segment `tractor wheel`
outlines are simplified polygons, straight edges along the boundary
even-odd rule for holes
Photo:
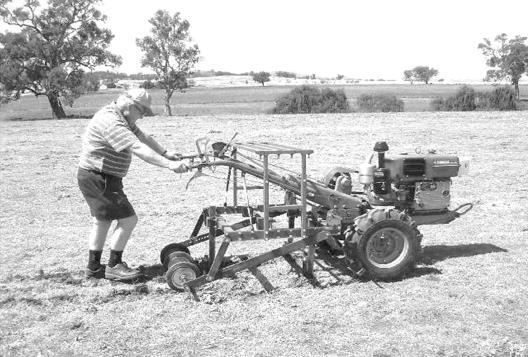
[[[160,257],[160,261],[165,267],[165,261],[168,255],[173,252],[178,251],[185,252],[189,254],[190,254],[190,252],[188,248],[184,245],[179,243],[171,243],[166,246],[161,250]]]
[[[400,278],[415,265],[421,250],[420,245],[422,236],[416,228],[416,224],[405,214],[395,209],[376,208],[355,219],[355,232],[347,243],[350,247],[349,251],[355,261],[359,261],[371,279],[386,280]]]
[[[168,284],[171,289],[178,291],[183,291],[186,283],[195,279],[200,275],[200,269],[194,263],[181,261],[177,263],[170,266],[165,276]]]

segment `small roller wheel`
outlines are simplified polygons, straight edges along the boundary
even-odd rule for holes
[[[182,262],[177,263],[170,266],[165,276],[168,284],[171,289],[178,291],[183,291],[186,283],[195,279],[200,273],[199,267],[190,262]]]
[[[166,246],[161,250],[160,257],[160,261],[163,265],[167,255],[168,256],[171,252],[179,251],[184,252],[190,254],[190,252],[188,248],[184,245],[180,243],[171,243]]]
[[[172,265],[175,263],[180,262],[193,262],[191,255],[185,252],[181,251],[173,251],[165,257],[163,264],[166,270]]]

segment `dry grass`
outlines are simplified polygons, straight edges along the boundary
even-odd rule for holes
[[[281,258],[261,267],[263,274],[276,289],[269,294],[249,272],[239,273],[237,279],[223,279],[200,289],[201,302],[195,303],[186,295],[171,291],[160,274],[159,251],[167,243],[184,239],[190,232],[201,208],[223,202],[222,181],[204,178],[184,189],[190,174],[179,176],[135,160],[124,185],[141,219],[124,257],[130,262],[146,266],[151,278],[139,284],[122,284],[105,281],[86,281],[81,277],[86,258],[86,239],[91,221],[76,184],[75,174],[81,135],[87,119],[1,122],[0,210],[0,355],[115,355],[192,356],[213,355],[266,356],[271,355],[450,356],[528,356],[528,258],[527,247],[528,229],[526,176],[527,128],[524,113],[429,113],[272,116],[244,115],[146,118],[140,125],[162,142],[189,154],[193,149],[193,139],[211,132],[228,139],[237,130],[241,139],[283,142],[316,150],[307,163],[311,176],[319,177],[335,164],[359,165],[376,140],[386,140],[396,153],[420,147],[474,157],[470,176],[454,179],[453,206],[469,201],[476,203],[473,212],[449,225],[424,227],[425,260],[411,276],[393,283],[358,282],[338,262],[319,257],[315,272],[319,287],[296,275]],[[232,252],[254,254],[269,248],[262,244],[237,244]],[[200,246],[192,250],[195,257],[204,253]]]

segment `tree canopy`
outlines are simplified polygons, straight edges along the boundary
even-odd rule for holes
[[[517,94],[517,99],[519,96],[519,81],[523,74],[528,71],[528,47],[526,44],[527,37],[518,36],[509,40],[507,34],[503,33],[494,38],[495,45],[493,45],[489,39],[484,38],[482,43],[479,44],[478,47],[486,58],[486,64],[492,68],[487,71],[485,81],[498,81],[508,79],[514,87]]]
[[[252,74],[252,79],[256,82],[261,83],[263,87],[264,85],[264,83],[270,81],[270,73],[262,71],[261,72],[253,73]]]
[[[437,69],[431,68],[427,66],[417,66],[412,69],[404,71],[404,81],[410,81],[412,85],[414,81],[424,82],[425,84],[429,84],[430,80],[439,73]]]
[[[199,49],[197,45],[192,43],[192,39],[189,32],[190,24],[187,20],[181,19],[179,11],[171,16],[166,10],[158,10],[153,17],[148,21],[152,25],[151,32],[151,36],[147,36],[140,39],[135,39],[137,44],[143,53],[142,62],[142,66],[151,68],[157,74],[158,85],[165,90],[165,111],[167,115],[172,115],[170,104],[170,100],[175,90],[182,90],[188,87],[187,79],[190,75],[195,65],[199,60]]]
[[[0,82],[4,88],[3,98],[18,99],[23,92],[30,92],[37,96],[43,95],[48,98],[54,118],[66,118],[61,98],[71,105],[84,91],[84,72],[87,68],[91,70],[99,66],[120,64],[120,58],[106,50],[114,36],[110,30],[100,27],[107,18],[94,6],[102,0],[47,0],[47,7],[42,7],[37,0],[25,0],[23,6],[15,7],[10,0],[0,0],[0,16],[6,24],[20,31],[0,33]]]

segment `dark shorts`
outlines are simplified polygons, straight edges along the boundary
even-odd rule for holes
[[[127,197],[123,191],[122,179],[118,177],[95,171],[79,168],[77,174],[78,184],[81,191],[90,208],[91,215],[102,220],[112,220],[126,218],[135,215],[135,212]]]

